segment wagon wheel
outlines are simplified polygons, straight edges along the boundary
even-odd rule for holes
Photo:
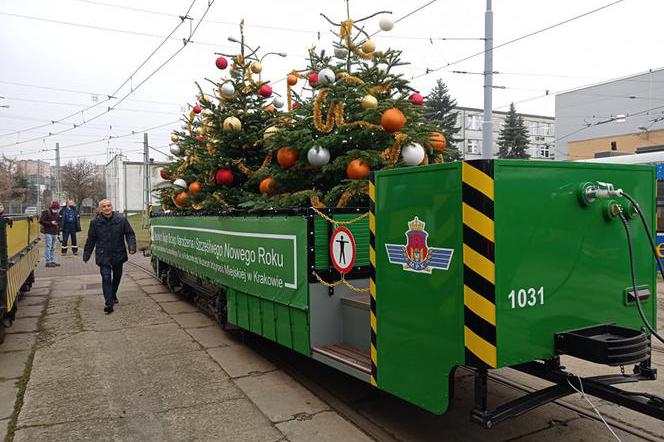
[[[214,314],[216,319],[221,326],[225,331],[227,322],[227,301],[226,294],[225,290],[221,290],[215,298]]]
[[[166,284],[170,290],[174,293],[178,294],[182,291],[183,287],[178,271],[172,267],[167,270],[166,275]]]

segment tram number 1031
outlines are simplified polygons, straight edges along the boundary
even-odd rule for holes
[[[512,309],[530,307],[537,305],[544,305],[544,287],[534,288],[532,288],[513,290],[508,294],[508,300],[510,301]]]

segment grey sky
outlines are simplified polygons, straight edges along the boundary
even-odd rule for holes
[[[63,162],[84,157],[101,164],[106,161],[107,141],[76,147],[69,146],[113,135],[117,136],[175,121],[180,117],[183,107],[194,99],[196,80],[206,87],[204,77],[217,79],[225,73],[214,66],[215,51],[234,52],[238,49],[226,37],[239,35],[238,22],[245,18],[247,42],[268,51],[287,52],[286,60],[272,55],[264,60],[263,79],[282,80],[291,69],[304,67],[308,46],[331,49],[332,37],[321,12],[337,20],[345,18],[345,2],[253,1],[249,3],[216,1],[190,44],[115,110],[78,129],[42,141],[40,137],[96,116],[118,100],[112,100],[58,125],[12,135],[7,133],[55,120],[93,104],[93,92],[100,101],[117,88],[175,26],[192,1],[186,0],[1,0],[0,5],[0,97],[0,105],[10,105],[0,109],[0,146],[31,138],[40,138],[27,143],[0,148],[0,153],[21,158],[53,158],[53,152],[40,152],[44,148],[52,149],[57,140],[61,145]],[[502,111],[510,103],[542,95],[547,91],[560,91],[664,66],[663,39],[659,23],[664,14],[664,2],[653,0],[627,0],[605,10],[495,51],[494,70],[505,73],[495,77],[495,84],[507,88],[494,90],[494,107]],[[427,94],[435,80],[442,77],[461,106],[482,107],[482,76],[455,74],[451,70],[481,72],[483,60],[481,56],[422,77],[427,68],[438,68],[484,49],[482,40],[428,40],[443,37],[483,37],[485,0],[439,0],[395,25],[393,31],[380,33],[374,37],[378,49],[389,47],[404,50],[404,60],[412,63],[402,71],[415,78],[414,86]],[[496,45],[611,2],[607,0],[571,1],[494,0]],[[402,17],[427,1],[394,1],[372,2],[351,0],[351,16],[357,18],[379,10],[392,10],[394,18]],[[137,74],[130,84],[135,86],[182,46],[181,40],[190,32],[186,22]],[[555,99],[551,96],[516,104],[519,112],[553,115]],[[133,159],[140,158],[142,133],[109,142]],[[178,123],[150,131],[150,144],[167,151],[168,135]],[[199,19],[208,3],[204,0],[197,0],[189,16]],[[365,23],[369,32],[378,31],[378,17]],[[81,92],[68,92],[16,85],[12,82]],[[84,27],[25,18],[27,16],[88,26]],[[109,6],[155,10],[158,14]],[[275,92],[284,93],[284,82],[275,85]],[[130,33],[96,29],[91,27],[120,29]],[[117,96],[129,93],[129,83]],[[157,161],[164,158],[157,153],[151,154]]]

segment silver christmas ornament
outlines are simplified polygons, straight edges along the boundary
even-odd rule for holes
[[[185,189],[187,188],[187,184],[185,180],[181,178],[177,179],[173,182],[173,184],[174,186],[179,187]]]
[[[310,148],[307,154],[307,159],[310,164],[315,167],[320,167],[326,165],[330,160],[330,152],[325,147],[315,146]]]
[[[279,97],[280,96],[275,96],[271,104],[277,108],[281,108],[284,106],[284,102],[283,98]]]
[[[336,77],[333,70],[328,68],[323,68],[318,74],[318,84],[322,85],[323,86],[328,85],[334,83]]]
[[[223,96],[228,97],[232,96],[235,92],[235,88],[233,84],[229,82],[225,83],[221,86],[221,91]]]
[[[174,155],[179,156],[183,154],[183,152],[182,148],[178,145],[172,145],[170,148],[170,152]]]
[[[420,144],[416,143],[410,143],[403,147],[401,151],[402,158],[405,163],[410,166],[415,166],[420,164],[424,160],[425,154],[425,150]]]
[[[392,30],[394,26],[394,22],[391,17],[382,17],[379,21],[379,26],[382,31],[388,31]]]
[[[348,52],[348,50],[344,48],[340,47],[335,47],[334,50],[334,54],[336,58],[342,59],[346,59]]]

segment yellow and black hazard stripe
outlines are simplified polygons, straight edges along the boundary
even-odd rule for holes
[[[369,227],[370,231],[369,240],[370,282],[370,330],[371,328],[370,347],[371,370],[370,379],[371,385],[377,386],[378,374],[377,341],[377,327],[376,304],[376,256],[375,235],[376,231],[375,210],[375,202],[376,198],[375,189],[374,174],[371,173],[369,185],[370,206],[369,213]]]
[[[466,364],[478,367],[495,368],[497,364],[496,347],[495,269],[494,202],[494,160],[473,160],[462,162],[462,203],[463,237],[464,287],[464,335]]]

